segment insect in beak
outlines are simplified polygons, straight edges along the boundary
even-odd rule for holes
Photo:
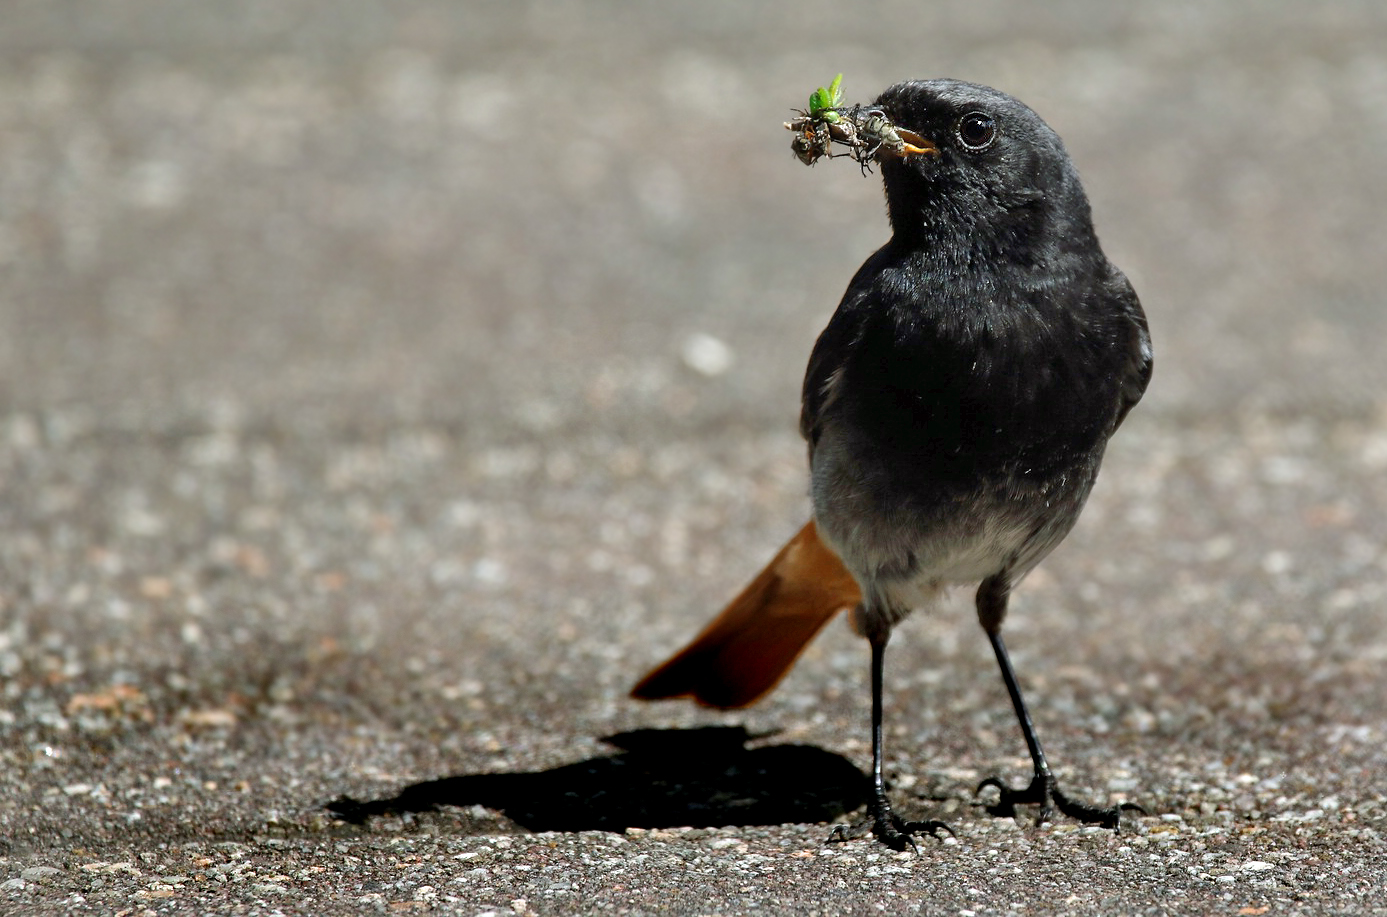
[[[912,155],[940,155],[940,150],[933,142],[909,130],[896,127],[895,132],[901,143],[899,148],[892,144],[884,144],[878,155],[885,156],[896,156],[902,158]]]

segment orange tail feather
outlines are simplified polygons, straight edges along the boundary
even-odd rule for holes
[[[648,700],[689,697],[704,705],[722,708],[746,707],[768,693],[786,674],[807,645],[833,615],[860,602],[860,589],[839,558],[821,542],[812,519],[788,542],[764,570],[686,647],[645,676],[632,690],[631,697]]]

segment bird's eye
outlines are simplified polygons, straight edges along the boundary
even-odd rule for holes
[[[969,150],[975,152],[983,150],[992,144],[996,137],[996,125],[993,117],[981,112],[972,112],[963,116],[960,120],[957,127],[957,134],[962,144]]]

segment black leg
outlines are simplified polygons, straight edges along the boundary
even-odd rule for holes
[[[902,820],[892,811],[886,792],[884,776],[883,727],[883,684],[884,654],[889,635],[889,629],[884,634],[868,636],[871,647],[871,680],[872,702],[871,721],[872,743],[872,796],[869,805],[870,829],[879,841],[897,851],[915,847],[913,834],[928,833],[937,838],[941,830],[953,832],[945,823],[933,820],[910,822]],[[850,828],[840,825],[835,828],[829,840],[844,840],[861,836],[867,828],[866,824]]]
[[[1032,782],[1023,789],[1013,789],[994,776],[979,783],[977,793],[988,787],[996,787],[1000,794],[998,802],[987,807],[990,814],[1003,817],[1015,817],[1017,804],[1039,804],[1038,824],[1050,819],[1056,807],[1065,815],[1085,823],[1120,830],[1120,815],[1123,810],[1145,811],[1134,804],[1106,808],[1072,800],[1061,792],[1048,764],[1020,690],[1018,682],[1000,633],[1000,626],[1004,617],[1010,584],[1002,579],[995,578],[984,582],[978,591],[977,604],[980,620],[989,637],[1034,767]]]

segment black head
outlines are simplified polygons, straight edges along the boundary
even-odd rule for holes
[[[892,224],[898,236],[964,233],[982,242],[1006,240],[1006,249],[1023,256],[1037,234],[1092,237],[1088,202],[1060,138],[1034,111],[1014,98],[989,87],[952,80],[908,81],[890,87],[874,102],[898,128],[917,133],[933,150],[884,160],[881,167]]]

